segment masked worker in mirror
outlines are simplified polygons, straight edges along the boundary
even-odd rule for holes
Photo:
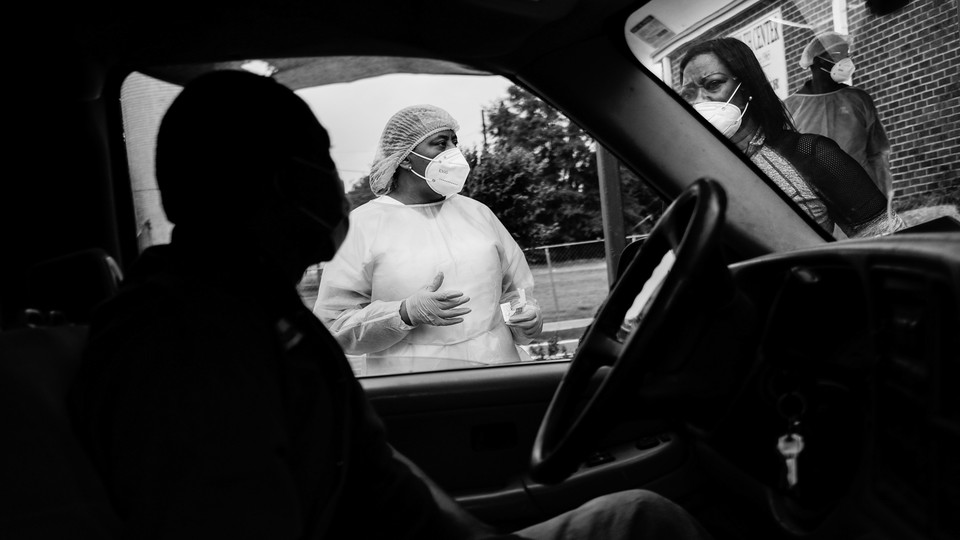
[[[811,78],[795,93],[784,100],[799,132],[819,134],[832,139],[861,165],[881,192],[892,199],[892,176],[889,163],[890,145],[873,101],[865,91],[848,85],[855,68],[850,56],[852,45],[850,37],[834,32],[824,32],[813,38],[803,51],[799,64],[803,68],[810,70]]]
[[[518,362],[525,353],[517,346],[530,342],[542,329],[541,310],[532,295],[533,277],[521,249],[493,212],[484,204],[460,194],[471,168],[457,145],[458,123],[445,110],[428,104],[406,107],[390,117],[382,133],[369,181],[376,198],[354,210],[350,216],[352,227],[336,257],[323,269],[314,313],[325,323],[348,355],[366,354],[366,374],[420,371],[485,364]]]

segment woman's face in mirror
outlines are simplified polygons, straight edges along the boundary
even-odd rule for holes
[[[739,92],[737,88],[741,81],[735,77],[725,63],[712,53],[703,53],[690,60],[684,68],[680,93],[684,100],[692,105],[706,101],[725,102],[729,101],[742,110],[748,101],[741,85]]]

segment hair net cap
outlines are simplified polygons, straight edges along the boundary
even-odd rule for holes
[[[381,135],[369,178],[370,188],[376,196],[384,195],[393,189],[393,177],[400,162],[407,157],[414,148],[429,136],[445,130],[459,131],[459,125],[451,115],[439,107],[424,104],[406,107],[393,115],[388,121]]]
[[[841,52],[843,56],[847,56],[852,48],[852,40],[849,36],[832,31],[828,31],[817,35],[810,41],[803,51],[799,63],[800,67],[806,69],[810,67],[816,57],[821,55],[826,52]]]

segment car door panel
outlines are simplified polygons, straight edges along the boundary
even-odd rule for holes
[[[439,373],[421,373],[360,379],[368,396],[385,423],[391,443],[411,459],[476,515],[496,523],[523,523],[572,508],[592,498],[614,490],[656,486],[656,490],[682,498],[692,485],[686,466],[688,453],[680,438],[666,434],[666,427],[659,421],[628,421],[597,443],[597,449],[602,451],[564,483],[550,486],[534,483],[526,475],[532,443],[551,398],[569,364],[565,362],[537,362]],[[595,377],[598,384],[601,379],[602,372]]]

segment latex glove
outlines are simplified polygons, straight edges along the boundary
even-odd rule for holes
[[[519,331],[526,339],[531,339],[537,336],[542,330],[543,323],[540,306],[532,299],[528,299],[527,302],[519,313],[511,315],[506,324],[515,332]]]
[[[437,326],[446,326],[458,324],[463,322],[462,316],[471,312],[471,308],[459,307],[469,301],[469,297],[464,297],[462,292],[457,290],[443,291],[438,291],[445,275],[440,271],[431,282],[403,301],[400,310],[401,317],[405,323],[414,326],[425,324]]]

